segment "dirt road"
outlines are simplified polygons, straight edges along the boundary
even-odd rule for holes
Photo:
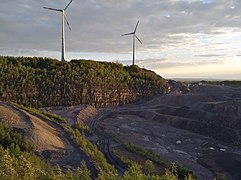
[[[19,129],[23,132],[28,136],[30,141],[34,145],[37,154],[47,160],[52,165],[58,164],[64,170],[69,170],[67,169],[75,170],[81,165],[81,161],[84,160],[94,178],[97,176],[97,172],[93,162],[91,160],[79,147],[70,137],[65,131],[62,126],[56,123],[48,121],[43,118],[34,116],[25,111],[19,109],[9,104],[0,101],[0,113],[5,119],[5,120],[9,119],[14,119],[14,121],[12,120],[12,124],[15,128]]]

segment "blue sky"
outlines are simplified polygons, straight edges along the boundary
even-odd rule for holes
[[[69,31],[66,27],[66,55],[69,60],[74,58],[81,59],[95,59],[93,60],[120,62],[124,64],[131,64],[132,54],[132,40],[130,36],[122,37],[121,34],[133,31],[137,21],[141,20],[137,32],[138,37],[142,40],[143,44],[137,44],[137,65],[153,70],[157,73],[166,78],[201,78],[224,79],[241,79],[241,1],[237,0],[151,0],[147,1],[141,0],[125,0],[121,1],[113,0],[73,0],[73,2],[66,12],[67,16],[73,31]],[[60,13],[46,10],[42,8],[44,6],[56,8],[63,8],[68,4],[68,0],[57,1],[45,0],[34,1],[30,0],[1,0],[0,5],[1,9],[0,16],[0,55],[27,56],[35,56],[50,57],[60,59],[61,39],[61,18]]]

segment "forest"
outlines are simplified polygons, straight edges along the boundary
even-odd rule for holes
[[[157,94],[163,93],[167,90],[166,80],[152,71],[141,68],[135,65],[129,66],[124,66],[121,64],[109,62],[99,62],[91,60],[72,60],[69,62],[61,62],[57,60],[48,58],[28,57],[20,57],[0,56],[0,99],[17,103],[26,106],[31,107],[64,106],[88,104],[97,107],[102,107],[125,104],[135,101],[140,97],[145,96],[151,96]]]

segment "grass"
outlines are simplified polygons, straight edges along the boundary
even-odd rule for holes
[[[160,156],[159,154],[155,154],[152,150],[146,150],[134,144],[130,143],[126,144],[126,150],[130,152],[134,153],[152,161],[158,164],[162,163],[161,162]],[[180,165],[176,165],[176,169],[178,177],[182,179],[183,179],[189,175],[193,176],[192,177],[192,179],[197,179],[197,178],[193,173],[193,172],[189,170],[185,167]],[[128,165],[133,163],[125,157],[120,154],[119,155],[117,151],[117,155],[123,162],[128,164]],[[166,168],[170,169],[173,163],[163,162],[164,166],[166,166]]]
[[[14,103],[10,103],[17,107],[26,111],[33,115],[42,117],[46,119],[47,120],[55,122],[64,128],[65,131],[70,135],[72,139],[76,141],[76,142],[85,153],[90,156],[90,157],[95,163],[99,168],[101,171],[110,172],[116,173],[116,172],[113,166],[108,163],[104,156],[102,152],[99,151],[97,147],[92,144],[91,142],[84,138],[83,134],[82,133],[91,131],[89,129],[89,128],[81,124],[76,124],[76,129],[72,129],[72,128],[65,124],[66,120],[56,115],[33,108],[29,107],[25,107]],[[158,163],[160,162],[160,155],[156,154],[151,150],[146,150],[138,146],[131,143],[126,143],[125,146],[126,150]],[[177,166],[177,173],[179,177],[184,177],[188,175],[189,174],[193,175],[193,173],[184,167],[180,166]],[[131,166],[134,162],[123,155],[117,151],[114,151],[114,154],[123,162]],[[83,131],[82,132],[81,134],[79,130]],[[196,179],[195,175],[193,179]]]
[[[56,115],[38,110],[34,108],[28,107],[24,107],[24,106],[13,103],[11,103],[15,106],[19,108],[28,112],[33,115],[40,116],[46,119],[46,120],[53,121],[62,126],[65,131],[66,132],[70,135],[71,139],[75,140],[76,142],[80,147],[95,163],[99,168],[99,169],[104,171],[107,172],[111,172],[116,173],[114,167],[108,163],[104,156],[102,152],[99,151],[97,147],[92,144],[91,142],[84,138],[83,134],[82,134],[84,131],[90,132],[89,128],[81,124],[76,124],[76,129],[72,129],[72,128],[65,124],[66,120]],[[83,132],[81,133],[80,134],[80,129]]]
[[[40,116],[50,121],[53,121],[57,123],[66,123],[66,120],[65,119],[58,116],[57,115],[46,112],[30,107],[24,107],[23,105],[19,105],[15,103],[11,103],[13,102],[10,103],[17,107],[28,112],[29,113],[36,116]]]
[[[71,138],[75,140],[83,151],[88,155],[90,156],[90,157],[96,164],[100,169],[101,171],[110,172],[116,173],[116,172],[113,166],[108,163],[104,156],[102,152],[98,150],[98,148],[91,143],[91,142],[84,138],[84,136],[80,133],[78,129],[75,129],[75,130],[68,126],[64,126],[66,132],[67,131],[71,136]]]
[[[129,143],[126,144],[126,150],[130,151],[131,152],[135,153],[148,159],[153,161],[158,162],[160,159],[160,155],[156,154],[151,150],[146,150],[140,147],[129,142]]]
[[[80,132],[86,133],[90,133],[91,134],[92,133],[89,127],[89,126],[83,124],[79,122],[77,122],[75,126]]]
[[[114,149],[113,151],[112,149],[113,154],[118,158],[124,163],[129,166],[130,166],[135,163],[135,162],[126,156],[121,152],[118,150]]]

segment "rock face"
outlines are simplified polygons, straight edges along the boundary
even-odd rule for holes
[[[0,99],[6,101],[10,101],[30,107],[68,106],[81,105],[91,105],[95,107],[102,107],[125,104],[132,102],[143,96],[150,96],[162,93],[166,91],[166,80],[154,72],[140,68],[134,65],[126,67],[120,64],[103,62],[99,62],[87,60],[73,60],[69,62],[61,62],[52,59],[32,58],[28,58],[0,57]]]
[[[93,87],[90,89],[84,89],[82,93],[82,104],[88,104],[92,106],[97,108],[104,107],[120,105],[127,104],[137,100],[141,97],[144,96],[152,96],[156,94],[161,94],[163,90],[153,86],[151,90],[146,87],[137,87],[139,86],[135,87],[120,89],[116,88],[108,89],[100,87]]]

